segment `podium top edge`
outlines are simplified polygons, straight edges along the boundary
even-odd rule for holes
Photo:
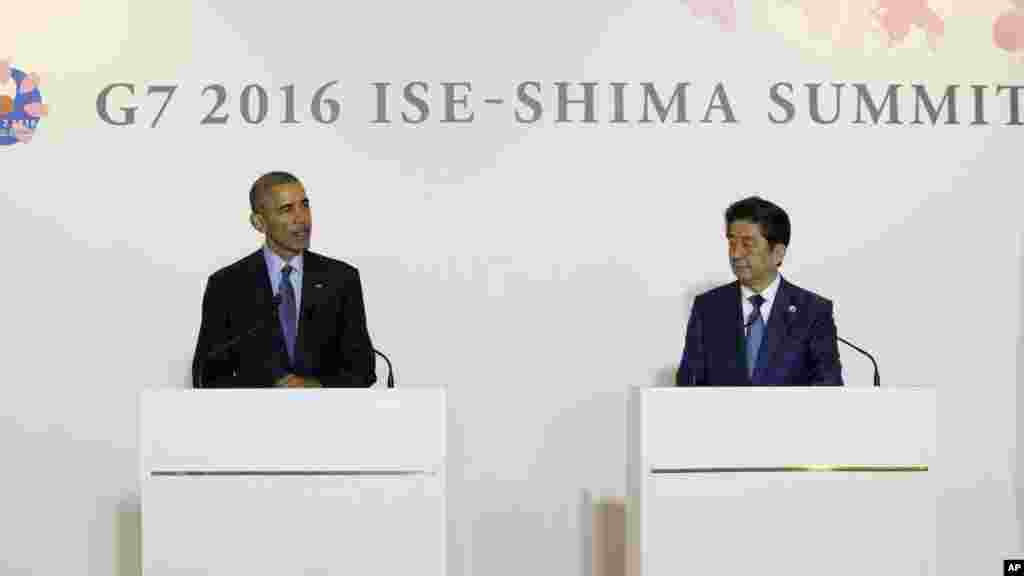
[[[243,388],[181,388],[161,387],[145,388],[141,390],[142,394],[220,393],[251,394],[278,394],[301,395],[332,394],[406,394],[447,393],[447,386],[422,386],[388,389],[383,387],[359,388],[267,388],[263,387]]]
[[[691,393],[722,393],[727,392],[738,393],[778,393],[855,394],[871,394],[899,392],[934,392],[938,389],[934,386],[917,385],[913,386],[883,387],[810,386],[681,386],[654,386],[638,385],[631,388],[631,392],[651,392],[660,393],[684,391]]]

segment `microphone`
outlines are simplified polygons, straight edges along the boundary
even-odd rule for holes
[[[849,341],[837,335],[837,339],[860,353],[870,359],[874,367],[874,387],[880,387],[880,379],[878,367],[876,360],[870,353]]]
[[[386,383],[388,389],[393,389],[394,385],[393,370],[391,362],[385,354],[375,348],[371,348],[374,354],[378,355],[385,360],[388,368],[388,373]]]
[[[245,333],[236,336],[214,348],[203,357],[200,363],[198,377],[199,388],[205,387],[204,376],[207,362],[218,357],[234,347],[243,340],[253,336],[267,328],[267,322],[266,321],[253,327]],[[278,314],[278,309],[283,298],[279,295],[273,295],[271,302],[271,306],[272,318],[277,322]]]

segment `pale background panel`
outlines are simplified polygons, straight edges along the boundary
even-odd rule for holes
[[[991,21],[1011,5],[1000,1],[930,3],[945,20],[946,35],[932,51],[921,29],[891,49],[878,30],[866,27],[862,49],[835,48],[806,2],[739,3],[735,32],[725,32],[678,1],[563,3],[430,2],[322,3],[295,1],[275,10],[230,2],[110,2],[40,2],[7,9],[11,26],[0,41],[0,56],[40,74],[51,111],[32,143],[0,149],[4,175],[0,228],[5,245],[16,248],[4,286],[7,383],[0,391],[0,450],[6,455],[0,504],[0,572],[15,574],[138,574],[137,394],[146,387],[187,387],[205,277],[259,245],[247,222],[247,186],[264,170],[287,169],[303,178],[314,206],[314,248],[360,268],[373,341],[396,360],[400,385],[446,385],[450,411],[449,564],[452,575],[616,574],[617,504],[625,494],[626,398],[630,386],[671,384],[693,295],[730,278],[720,216],[730,201],[758,192],[787,208],[795,225],[784,272],[789,280],[833,299],[840,333],[866,346],[881,359],[883,384],[938,387],[938,459],[945,486],[937,514],[938,566],[943,574],[983,573],[1007,550],[1021,549],[1017,371],[1021,319],[1020,127],[854,126],[855,93],[844,92],[842,120],[833,126],[810,126],[804,82],[995,84],[1020,77],[1024,64],[991,46]],[[423,125],[372,125],[374,97],[370,82],[428,82],[432,117]],[[645,80],[665,88],[689,80],[689,125],[637,125]],[[598,124],[557,125],[554,81],[598,81]],[[139,105],[137,127],[115,129],[96,118],[96,94],[113,81],[137,83],[135,98],[120,92],[112,107]],[[476,120],[470,125],[440,125],[442,81],[471,81]],[[313,90],[336,79],[343,117],[334,127],[315,124],[307,111]],[[541,81],[544,118],[534,125],[514,123],[515,84]],[[268,88],[268,122],[250,127],[238,118],[239,92],[251,82]],[[769,124],[768,86],[792,81],[799,117],[787,126]],[[699,123],[716,82],[724,83],[740,124]],[[209,82],[227,86],[232,119],[226,127],[198,126],[214,101],[201,90]],[[609,125],[609,82],[628,82],[625,125]],[[843,348],[844,375],[851,386],[870,385],[870,363]],[[157,129],[148,128],[161,99],[144,93],[148,84],[181,85]],[[282,85],[295,84],[299,126],[280,126]],[[1008,104],[990,96],[988,114],[995,123]],[[394,97],[392,119],[412,109]],[[504,97],[504,106],[485,105],[482,97]]]

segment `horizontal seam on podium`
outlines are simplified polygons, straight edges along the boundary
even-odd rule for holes
[[[655,475],[728,473],[739,472],[752,472],[756,473],[767,472],[868,472],[927,472],[930,468],[926,465],[902,465],[898,466],[890,465],[800,465],[796,466],[771,466],[749,467],[698,467],[676,468],[652,468],[650,472]]]
[[[433,476],[433,472],[425,470],[180,470],[155,470],[150,472],[150,477],[197,476],[395,476]]]

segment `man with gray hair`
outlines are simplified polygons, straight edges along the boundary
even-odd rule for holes
[[[302,182],[288,172],[270,172],[257,179],[250,190],[250,223],[264,238],[264,245],[254,253],[210,275],[203,299],[201,324],[193,365],[193,386],[197,388],[216,387],[366,387],[375,381],[373,349],[368,335],[360,278],[357,269],[342,261],[331,259],[308,250],[312,232],[311,206]]]

